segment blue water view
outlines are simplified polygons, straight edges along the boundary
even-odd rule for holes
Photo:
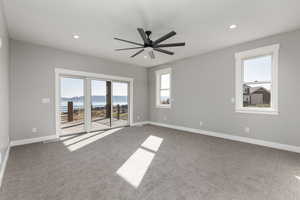
[[[68,102],[73,102],[73,110],[83,109],[84,107],[84,97],[73,97],[71,98],[61,98],[61,112],[67,112],[68,106]],[[98,108],[105,107],[106,103],[106,97],[104,96],[92,96],[92,107],[94,108]],[[112,104],[115,105],[127,105],[128,103],[127,96],[113,96],[112,99]]]

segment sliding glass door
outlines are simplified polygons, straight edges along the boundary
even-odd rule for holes
[[[60,125],[62,134],[69,134],[76,133],[85,132],[85,106],[84,83],[84,79],[79,78],[67,77],[61,77],[61,100],[60,98],[61,106],[61,112],[60,116],[61,120],[61,124]]]
[[[114,127],[124,126],[128,125],[128,118],[129,120],[128,113],[128,107],[129,109],[128,102],[128,83],[124,82],[112,82],[112,122],[111,126]]]
[[[110,97],[107,96],[107,87],[109,86],[110,82],[105,81],[101,80],[91,80],[91,131],[105,129],[110,128],[110,120],[109,122],[110,116],[110,111],[108,102]]]
[[[128,100],[129,88],[127,82],[121,82],[88,78],[62,77],[60,78],[61,84],[60,108],[61,124],[61,135],[74,134],[78,133],[95,131],[130,125],[129,124],[129,98]]]

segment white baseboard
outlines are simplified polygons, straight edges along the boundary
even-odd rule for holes
[[[143,121],[141,122],[137,122],[132,124],[131,126],[142,126],[147,124],[151,124],[150,123],[149,121]]]
[[[256,139],[238,136],[228,134],[204,130],[197,129],[180,126],[165,124],[151,121],[147,123],[149,124],[164,127],[180,130],[210,136],[226,139],[236,141],[253,144],[272,148],[282,150],[300,153],[300,146],[295,146],[284,144],[272,142]]]
[[[0,188],[1,188],[4,175],[4,174],[8,160],[10,151],[10,147],[9,145],[6,151],[5,156],[3,160],[2,167],[0,169]]]
[[[28,144],[40,142],[44,142],[45,141],[57,139],[57,135],[49,135],[51,136],[47,136],[36,138],[32,138],[28,139],[18,140],[11,141],[10,145],[11,147],[16,146]]]
[[[172,125],[161,123],[149,121],[144,121],[142,122],[137,122],[132,124],[132,126],[140,126],[148,124],[164,127],[175,129],[188,132],[196,133],[204,135],[216,137],[231,140],[236,141],[253,144],[277,149],[282,150],[300,153],[300,146],[296,146],[278,143],[272,142],[256,139],[239,136],[223,133],[211,131],[192,128],[180,126]],[[11,141],[10,145],[11,147],[16,146],[33,143],[46,141],[49,140],[57,139],[57,135],[50,135],[52,136],[48,136],[37,138],[35,138],[20,140]]]

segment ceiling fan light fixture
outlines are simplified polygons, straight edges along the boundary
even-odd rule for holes
[[[146,47],[144,48],[146,52],[152,51],[154,49],[151,47]]]

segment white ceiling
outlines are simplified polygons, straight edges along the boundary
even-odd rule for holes
[[[176,0],[48,0],[4,0],[4,4],[9,33],[12,38],[35,43],[95,56],[143,66],[153,66],[188,57],[235,44],[271,35],[300,28],[300,0],[294,0]],[[113,36],[135,41],[141,43],[141,39],[136,29],[138,27],[153,31],[152,40],[173,30],[177,32],[177,35],[165,42],[186,42],[186,47],[167,48],[175,52],[174,57],[156,52],[156,60],[146,59],[142,56],[129,57],[137,51],[133,50],[121,52],[113,51],[117,48],[132,47],[132,45],[113,40]],[[238,28],[234,30],[227,28],[232,24],[237,24]],[[80,35],[80,39],[75,40],[71,37],[74,33]]]

